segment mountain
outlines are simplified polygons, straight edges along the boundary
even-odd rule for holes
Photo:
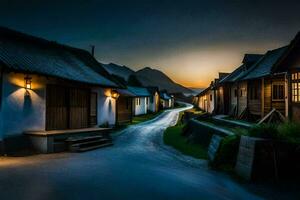
[[[131,75],[135,73],[134,71],[129,68],[125,66],[118,65],[113,63],[105,64],[101,63],[101,64],[106,70],[110,74],[121,77],[122,78],[126,81],[128,81],[128,80],[130,76]]]
[[[147,67],[140,70],[139,70],[134,74],[139,81],[145,86],[155,86],[159,87],[159,90],[166,90],[170,93],[176,93],[191,94],[195,93],[193,91],[181,85],[176,83],[167,76],[167,75],[160,71],[155,69],[149,68],[151,67]]]
[[[190,87],[188,88],[196,93],[194,94],[198,94],[204,90],[204,88],[194,88]]]

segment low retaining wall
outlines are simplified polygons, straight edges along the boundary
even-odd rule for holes
[[[222,137],[228,136],[230,135],[234,135],[234,133],[223,128],[218,127],[205,122],[200,121],[193,119],[188,122],[187,126],[184,131],[184,134],[188,136],[194,142],[202,144],[208,147],[211,141],[211,139],[214,134],[219,136]]]
[[[291,179],[295,180],[299,179],[300,175],[300,152],[296,150],[300,147],[291,143],[280,141],[269,140],[245,136],[241,136],[240,144],[237,161],[235,169],[236,173],[247,180],[253,180],[257,181],[264,180],[276,180]]]

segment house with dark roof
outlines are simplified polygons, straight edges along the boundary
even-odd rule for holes
[[[225,107],[226,108],[224,113],[227,114],[235,116],[239,116],[244,112],[247,107],[248,82],[244,80],[241,79],[250,69],[252,65],[258,61],[262,56],[263,55],[257,54],[245,54],[245,55],[242,61],[242,64],[226,77],[219,82],[219,85],[226,87],[228,89],[223,91],[223,95],[227,97],[227,99]]]
[[[119,96],[117,100],[116,106],[117,114],[117,124],[120,125],[133,122],[132,121],[133,115],[134,115],[133,110],[133,104],[135,96],[135,94],[131,92],[127,89],[117,89]]]
[[[285,74],[281,74],[275,73],[274,68],[275,63],[281,58],[285,51],[286,51],[287,47],[283,47],[269,51],[253,65],[250,68],[240,79],[239,81],[247,82],[247,88],[248,92],[247,97],[247,104],[241,110],[245,111],[244,113],[246,118],[253,118],[254,120],[262,118],[274,109],[275,109],[284,115],[286,115],[286,108],[285,108],[287,96],[285,88],[286,86],[286,79]]]
[[[111,80],[109,75],[93,57],[89,52],[25,34],[5,28],[0,27],[0,139],[5,145],[6,149],[10,148],[9,142],[18,141],[14,138],[24,138],[24,133],[33,138],[32,142],[39,151],[44,152],[51,152],[58,151],[65,148],[64,144],[68,134],[74,130],[79,133],[81,129],[88,133],[92,127],[94,132],[102,124],[114,125],[116,122],[116,108],[115,89],[119,87],[115,82]],[[56,141],[54,136],[60,135],[60,140]],[[93,69],[97,68],[98,72]],[[22,146],[18,144],[15,146]]]
[[[144,87],[135,87],[129,86],[128,85],[127,90],[133,94],[134,94],[133,101],[133,115],[136,116],[140,115],[147,114],[149,101],[149,98],[152,96],[148,89]]]
[[[202,110],[208,113],[213,113],[215,108],[215,97],[214,82],[212,81],[211,85],[207,88],[202,91],[197,95],[198,99],[197,106]]]
[[[166,109],[173,108],[174,106],[174,96],[170,94],[168,94],[166,90],[162,90],[164,91],[160,91],[159,98],[160,96],[160,106],[162,109]]]
[[[226,79],[227,76],[228,78],[229,73],[221,73],[220,71],[219,76],[219,77],[214,80],[212,90],[213,88],[214,94],[213,100],[214,102],[214,113],[217,114],[226,114],[228,111],[229,90],[229,85],[225,83],[222,83],[222,80]]]
[[[298,33],[288,46],[284,47],[280,50],[280,56],[276,57],[276,59],[272,60],[272,66],[269,70],[268,68],[264,71],[271,71],[273,76],[277,77],[281,82],[277,82],[271,81],[272,85],[269,90],[271,89],[271,96],[272,100],[277,100],[279,97],[280,103],[276,102],[271,102],[270,108],[276,108],[291,120],[300,122],[300,33]]]
[[[159,110],[159,106],[160,100],[159,91],[158,87],[147,87],[148,90],[151,95],[149,98],[149,101],[147,109],[150,112],[158,112]]]

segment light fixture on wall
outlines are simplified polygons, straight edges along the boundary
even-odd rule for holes
[[[111,93],[111,97],[115,99],[117,99],[120,95],[116,90],[112,90]]]
[[[26,90],[31,90],[32,88],[32,78],[27,75],[24,77],[24,86]]]

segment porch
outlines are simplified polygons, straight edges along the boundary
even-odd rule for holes
[[[81,129],[54,130],[46,131],[25,131],[24,134],[29,137],[30,142],[32,146],[37,152],[42,153],[53,153],[67,151],[77,152],[81,152],[112,145],[112,141],[109,134],[112,128],[83,128]]]

